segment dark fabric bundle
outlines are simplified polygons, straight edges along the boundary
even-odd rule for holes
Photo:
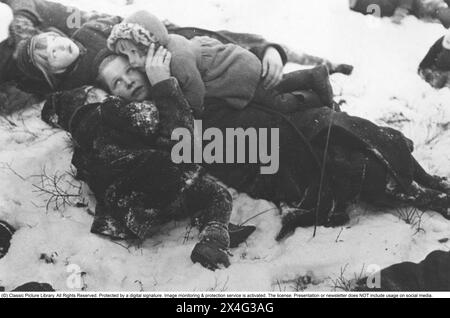
[[[367,284],[367,278],[360,280],[355,291],[364,291],[403,292],[446,292],[450,291],[450,252],[436,251],[427,256],[425,260],[417,264],[410,262],[406,262],[388,267],[380,272],[381,284],[381,288],[377,288],[371,289]]]

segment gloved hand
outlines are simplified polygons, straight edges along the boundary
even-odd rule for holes
[[[195,247],[191,255],[191,260],[195,263],[199,263],[204,267],[213,271],[218,270],[220,266],[229,267],[230,265],[228,250],[230,244],[230,240],[228,230],[225,225],[218,223],[210,223],[205,228],[201,234],[201,240]]]

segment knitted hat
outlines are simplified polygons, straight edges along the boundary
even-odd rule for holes
[[[45,72],[37,67],[34,58],[34,50],[36,39],[36,35],[30,38],[22,41],[18,44],[17,53],[17,65],[21,72],[29,78],[33,80],[40,80],[45,79],[52,87],[54,82],[50,80]]]
[[[22,41],[18,44],[16,52],[17,56],[16,58],[18,67],[23,74],[29,78],[33,80],[41,81],[41,80],[45,79],[52,89],[55,89],[57,85],[55,77],[50,73],[46,72],[41,66],[40,68],[35,58],[35,49],[36,43],[38,39],[39,33],[37,35]],[[64,37],[66,36],[59,30],[55,28],[49,28],[44,31],[47,32],[52,32]],[[80,48],[80,55],[83,54],[83,50],[82,45],[74,41]]]
[[[169,42],[169,35],[167,30],[163,23],[155,16],[146,11],[138,11],[127,18],[121,23],[115,26],[112,31],[107,43],[109,49],[116,52],[116,45],[119,40],[129,40],[136,44],[140,44],[148,48],[152,43],[156,43],[166,47]]]

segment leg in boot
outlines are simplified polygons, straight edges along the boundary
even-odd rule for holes
[[[333,99],[334,95],[332,86],[330,82],[329,77],[328,69],[324,66],[320,66],[313,69],[312,74],[314,86],[314,91],[318,94],[325,106],[331,107],[334,101]]]
[[[339,74],[347,75],[351,75],[353,72],[354,68],[352,65],[344,64],[336,64],[338,65],[333,65],[331,69],[329,70],[330,74],[341,73]]]
[[[290,93],[295,91],[304,90],[314,90],[313,77],[313,69],[307,69],[305,70],[301,70],[289,73],[284,75],[282,80],[275,88],[278,92],[283,93]]]
[[[324,106],[328,106],[331,107],[333,103],[333,90],[329,78],[328,70],[326,66],[320,66],[315,68],[293,72],[285,75],[281,83],[276,88],[276,90],[282,93],[286,93],[301,90],[313,90],[319,97]]]
[[[433,176],[427,173],[421,165],[414,159],[415,171],[415,178],[414,180],[422,186],[430,189],[446,193],[450,195],[450,185],[445,177]]]
[[[256,226],[241,226],[230,223],[228,229],[230,237],[230,248],[236,248],[241,244],[245,242],[256,230]]]
[[[320,202],[320,208],[318,205],[318,185],[312,187],[306,194],[304,200],[299,206],[285,205],[282,208],[283,212],[282,219],[282,228],[276,238],[277,241],[281,241],[287,236],[293,233],[297,228],[302,227],[304,228],[314,226],[322,226],[328,224],[330,215],[332,215],[335,207],[335,202],[329,191],[322,191],[322,194]]]
[[[228,250],[230,246],[230,236],[228,228],[232,209],[232,198],[230,194],[227,190],[212,179],[207,177],[202,177],[194,181],[194,183],[185,191],[186,205],[187,209],[194,215],[200,211],[199,223],[201,232],[200,237],[200,241],[195,247],[191,254],[191,259],[193,263],[199,263],[204,267],[213,271],[220,268],[221,266],[228,267],[230,263],[228,255]]]
[[[395,190],[387,189],[387,194],[392,196],[392,198],[396,200],[400,203],[405,203],[420,209],[427,209],[435,211],[443,215],[446,219],[450,219],[450,195],[446,194],[442,192],[426,188],[419,185],[415,183],[413,183],[407,193],[400,192]]]

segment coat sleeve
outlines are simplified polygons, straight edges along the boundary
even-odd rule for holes
[[[34,25],[41,29],[45,29],[51,27],[56,28],[69,36],[71,36],[85,23],[92,20],[111,17],[111,15],[83,11],[71,6],[67,6],[57,3],[44,0],[5,0],[4,2],[12,8],[14,15],[21,15],[26,17],[33,21]]]
[[[218,31],[217,33],[231,40],[240,46],[245,48],[249,50],[257,56],[261,60],[263,59],[266,51],[269,47],[275,48],[279,53],[282,59],[284,65],[287,63],[287,56],[286,52],[282,46],[278,44],[267,41],[266,39],[259,35],[247,33],[238,33],[227,31]]]
[[[432,46],[425,57],[422,61],[419,66],[419,71],[425,69],[435,66],[436,60],[437,59],[440,52],[444,49],[442,45],[442,44],[444,37],[442,37]]]
[[[138,138],[146,144],[153,144],[157,137],[157,132],[159,128],[159,113],[156,107],[153,103],[148,101],[140,102],[132,102],[128,103],[121,99],[116,97],[112,97],[102,104],[101,109],[102,120],[111,127],[126,134],[129,134]]]
[[[273,47],[277,49],[285,65],[287,62],[287,56],[285,50],[281,45],[269,42],[261,36],[247,33],[237,33],[224,30],[216,32],[199,28],[189,27],[181,27],[168,23],[167,26],[169,33],[181,35],[189,39],[198,36],[207,36],[218,40],[224,44],[236,44],[248,50],[257,55],[260,60],[262,60],[268,47]]]
[[[199,115],[203,112],[204,100],[206,92],[206,88],[196,62],[196,57],[187,40],[183,38],[178,37],[176,38],[172,38],[171,43],[168,48],[172,54],[171,67],[171,74],[177,79],[186,99],[196,114]]]
[[[172,77],[153,86],[151,95],[155,104],[159,111],[160,119],[160,125],[159,134],[163,140],[171,140],[172,131],[177,128],[187,128],[193,135],[194,129],[194,116],[193,111],[189,103],[185,97],[180,87],[176,78]]]
[[[162,213],[162,209],[175,200],[182,186],[182,171],[174,166],[171,160],[170,153],[156,150],[147,150],[136,157],[133,163],[133,167],[126,170],[127,172],[117,179],[106,189],[104,203],[112,217],[125,225],[127,229],[140,238],[144,239],[154,227],[159,225],[164,221],[165,217]]]

